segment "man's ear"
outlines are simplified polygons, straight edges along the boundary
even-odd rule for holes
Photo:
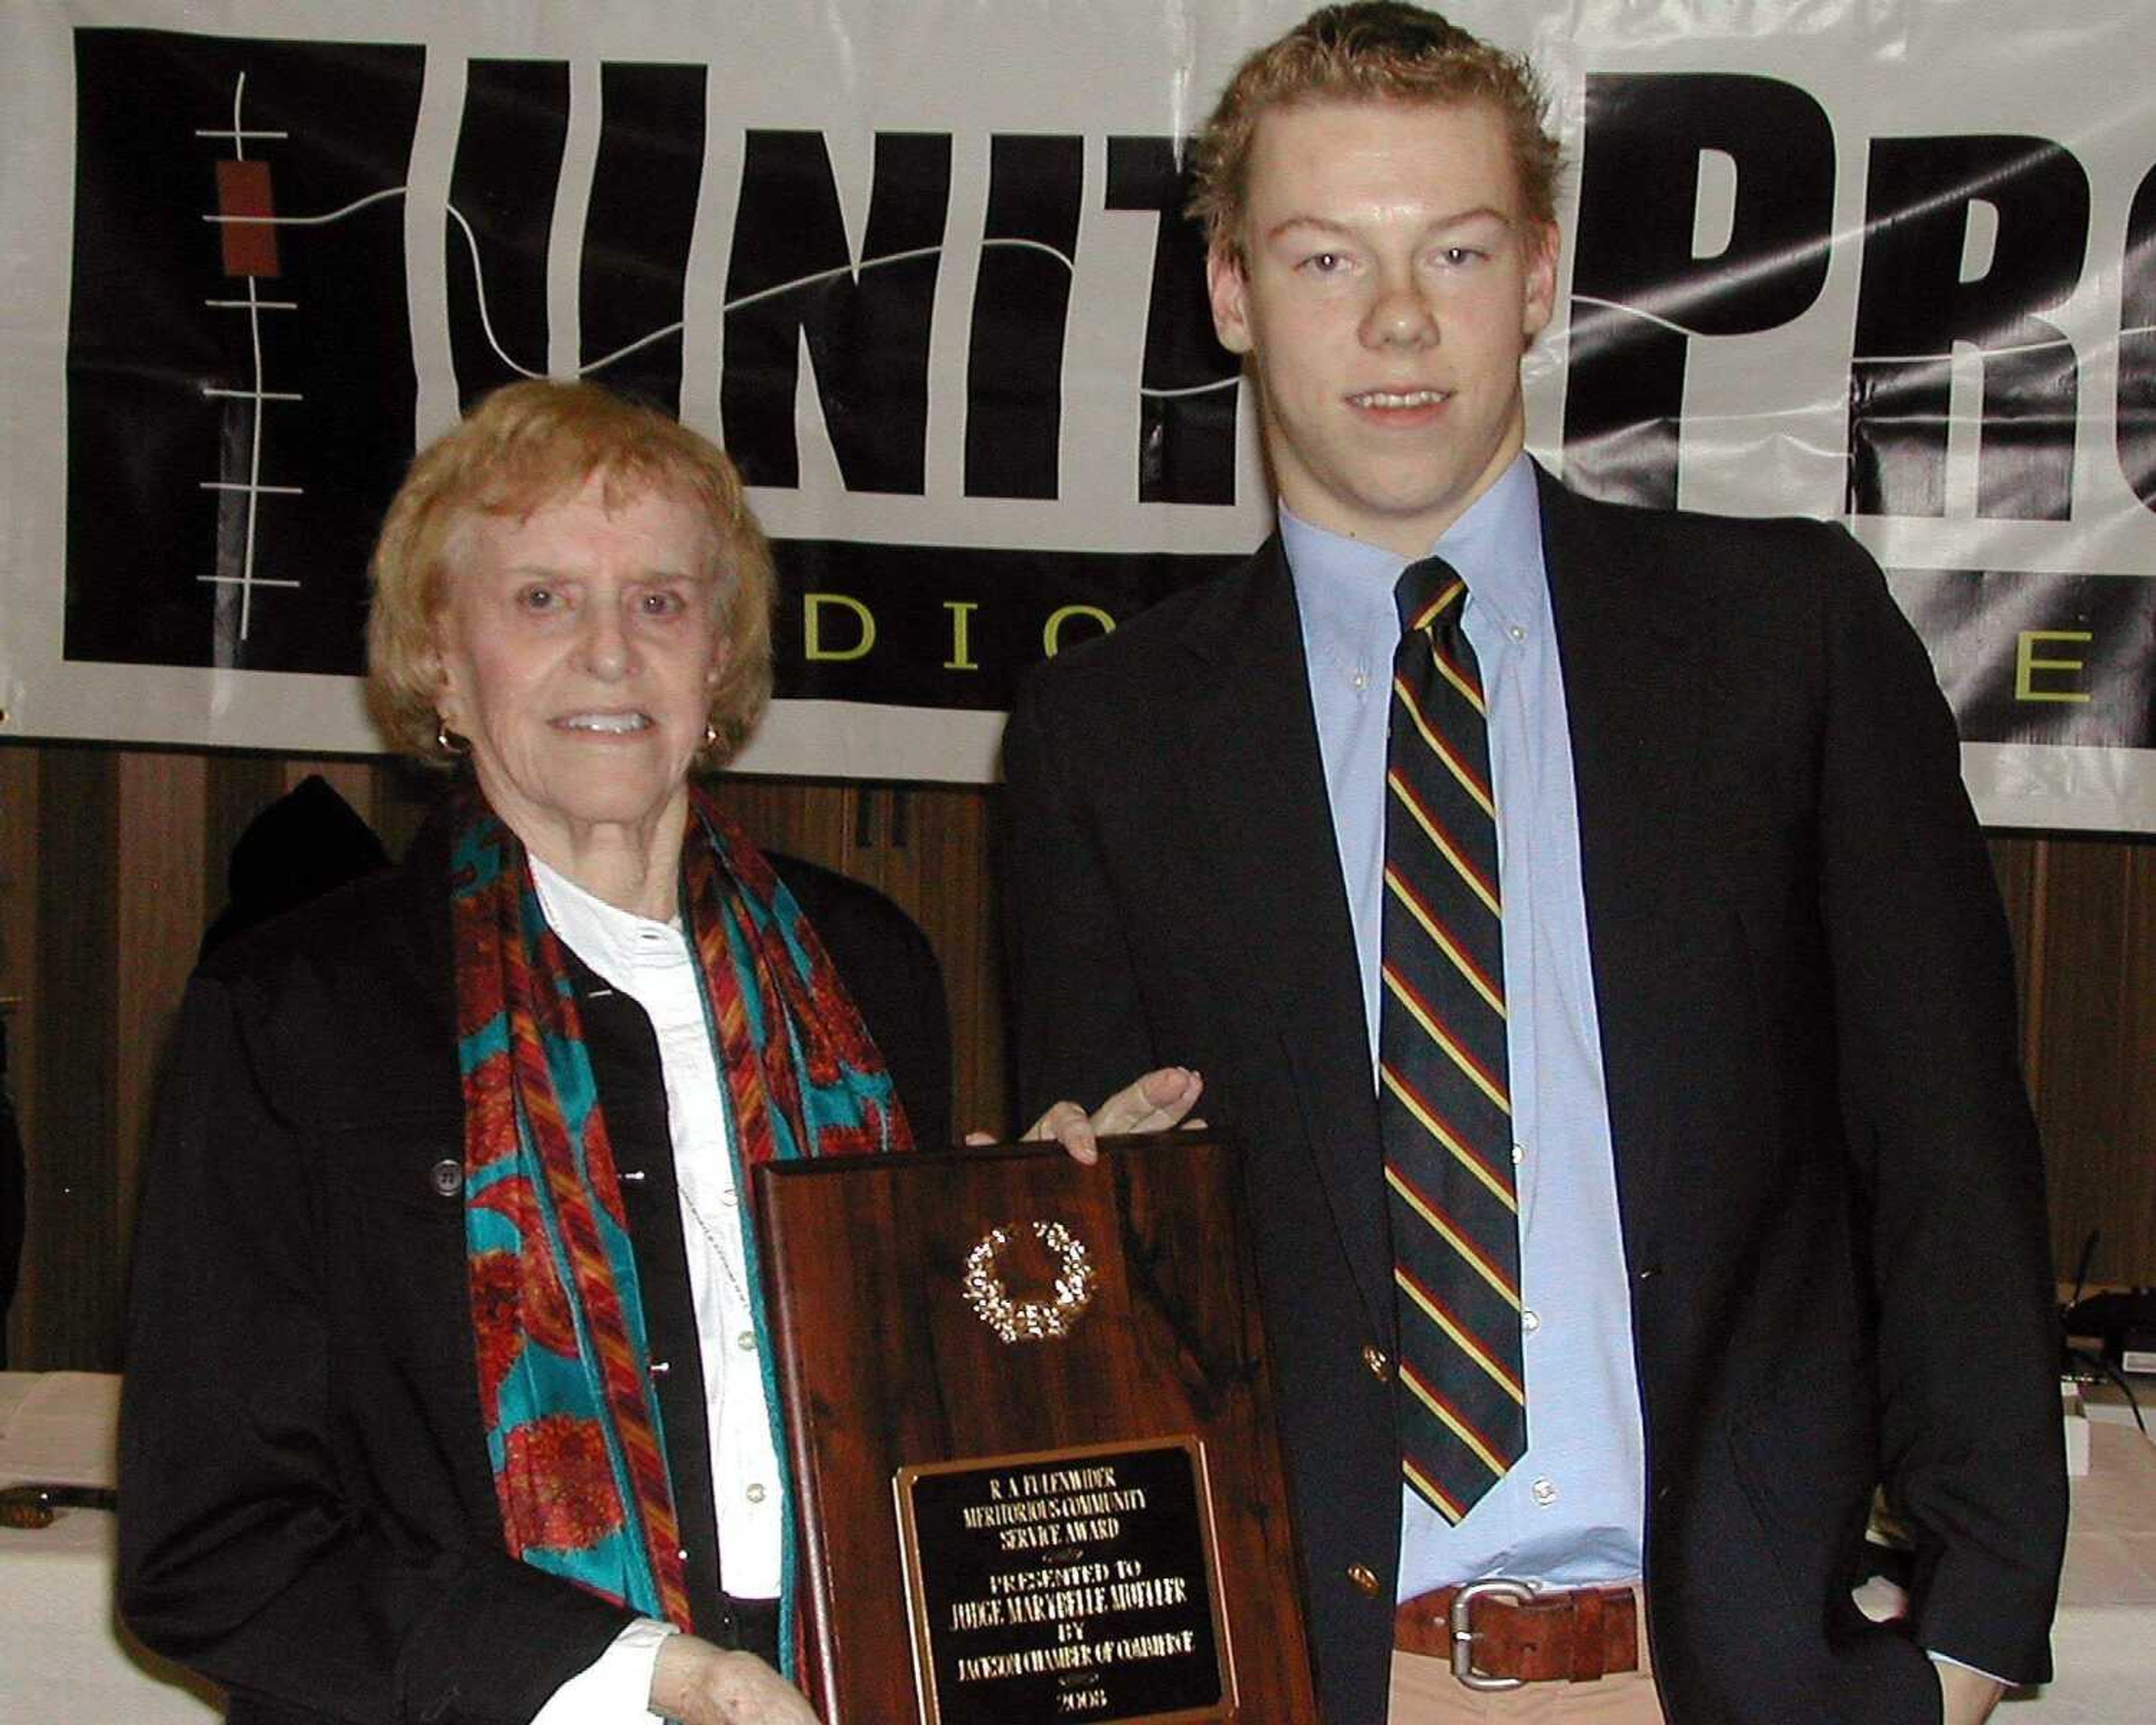
[[[1208,252],[1206,268],[1209,297],[1218,340],[1227,351],[1239,355],[1250,353],[1255,344],[1250,326],[1247,300],[1248,285],[1244,264],[1232,247],[1224,242],[1214,245]]]
[[[1530,233],[1524,264],[1522,321],[1523,347],[1533,341],[1550,322],[1554,314],[1560,233],[1556,223],[1546,223]]]

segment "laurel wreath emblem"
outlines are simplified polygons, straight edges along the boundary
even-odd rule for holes
[[[1063,1223],[1035,1219],[1029,1224],[1013,1224],[993,1228],[968,1252],[961,1290],[975,1314],[1006,1344],[1065,1337],[1091,1300],[1097,1274],[1084,1244]],[[1017,1230],[1027,1226],[1060,1266],[1053,1284],[1053,1298],[1014,1300],[999,1272],[1002,1261]]]

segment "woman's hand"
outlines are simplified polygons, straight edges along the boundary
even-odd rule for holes
[[[688,1725],[819,1725],[815,1714],[802,1694],[768,1665],[752,1653],[721,1648],[701,1638],[685,1634],[669,1636],[660,1649],[652,1677],[649,1706],[653,1712]]]
[[[1200,1130],[1205,1122],[1188,1117],[1204,1090],[1202,1075],[1183,1067],[1168,1067],[1149,1071],[1114,1095],[1089,1114],[1078,1102],[1057,1101],[1022,1135],[1022,1142],[1056,1142],[1075,1159],[1088,1166],[1098,1161],[1097,1139],[1103,1136],[1163,1131],[1178,1126]],[[995,1142],[990,1135],[978,1132],[967,1134],[966,1143],[978,1147]]]

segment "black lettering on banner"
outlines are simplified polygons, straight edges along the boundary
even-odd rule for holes
[[[976,284],[968,357],[964,490],[969,496],[1052,499],[1058,495],[1062,369],[1084,182],[1084,141],[1079,136],[996,136],[991,141],[989,193]]]
[[[544,372],[548,348],[547,269],[556,193],[566,146],[570,103],[569,67],[562,61],[474,59],[467,68],[464,112],[453,168],[444,249],[450,342],[462,408],[468,412],[487,393],[526,372]]]
[[[1563,435],[1567,480],[1592,495],[1670,507],[1677,503],[1686,352],[1692,337],[1751,334],[1793,321],[1815,301],[1826,279],[1835,166],[1831,124],[1816,99],[1782,80],[1732,74],[1614,74],[1588,76]],[[1714,256],[1693,255],[1703,156],[1724,154],[1736,165],[1734,214],[1727,244]]]
[[[1204,279],[1204,243],[1201,229],[1182,213],[1190,190],[1174,139],[1120,136],[1108,139],[1106,208],[1159,212],[1142,370],[1138,495],[1142,501],[1227,506],[1235,502],[1239,362],[1220,347],[1214,333]]]
[[[1847,508],[1852,515],[1943,516],[1953,346],[1962,341],[1982,350],[1983,382],[1976,510],[1980,519],[2067,520],[2071,513],[2079,371],[2074,349],[2056,327],[2035,315],[2062,305],[2079,282],[2090,228],[2090,184],[2078,160],[2044,138],[1974,136],[1876,140],[1871,147],[1866,196],[1866,221],[1852,365]],[[1974,208],[1982,205],[1996,218],[1989,264],[1971,280],[1962,279]]]
[[[929,345],[935,290],[950,198],[951,138],[938,133],[878,133],[862,259],[850,256],[833,167],[822,134],[814,131],[749,131],[728,272],[721,403],[723,441],[751,484],[796,487],[800,470],[793,418],[801,348],[805,341],[827,430],[844,483],[850,490],[921,495],[925,481]]]
[[[2123,276],[2114,434],[2122,471],[2143,507],[2156,511],[2156,168],[2153,168],[2138,186],[2129,213]]]
[[[701,65],[605,62],[600,65],[602,128],[583,239],[579,303],[581,360],[587,367],[603,365],[598,374],[609,387],[679,413],[686,266],[701,188],[708,69]]]

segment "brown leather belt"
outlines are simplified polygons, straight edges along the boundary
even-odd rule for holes
[[[1639,1669],[1638,1615],[1635,1590],[1625,1585],[1571,1589],[1541,1588],[1502,1578],[1489,1578],[1459,1587],[1435,1589],[1400,1604],[1396,1612],[1394,1646],[1407,1652],[1446,1660],[1463,1682],[1474,1688],[1508,1688],[1520,1683],[1557,1680],[1583,1681]]]

